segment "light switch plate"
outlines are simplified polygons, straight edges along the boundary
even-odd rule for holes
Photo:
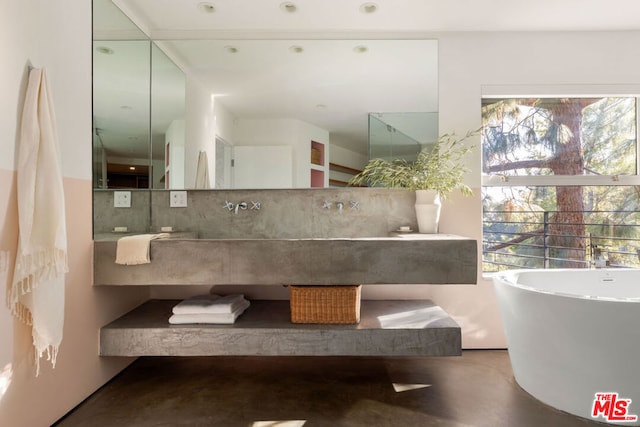
[[[117,208],[130,208],[131,206],[131,192],[129,191],[114,191],[114,207]]]
[[[187,207],[187,191],[171,191],[170,194],[170,207]]]

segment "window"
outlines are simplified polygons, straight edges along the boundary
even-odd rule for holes
[[[640,267],[640,178],[638,174],[637,101],[636,97],[562,97],[508,98],[486,97],[482,99],[483,211],[483,268],[485,272],[514,268],[563,268],[617,266]]]

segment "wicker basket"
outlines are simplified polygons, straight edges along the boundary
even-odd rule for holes
[[[326,286],[289,286],[290,292],[291,323],[345,324],[354,324],[360,322],[360,303],[361,285],[330,285]]]

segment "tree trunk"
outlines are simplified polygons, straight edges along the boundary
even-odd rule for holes
[[[585,267],[586,229],[584,222],[584,203],[582,186],[556,186],[556,197],[558,213],[555,221],[550,226],[551,239],[550,244],[555,247],[552,251],[555,257],[567,259],[570,261],[558,261],[555,266],[566,268],[576,268]],[[584,171],[584,158],[581,141],[582,110],[595,101],[590,99],[584,99],[566,98],[549,106],[553,119],[556,142],[555,147],[555,155],[548,165],[555,175],[582,175]]]

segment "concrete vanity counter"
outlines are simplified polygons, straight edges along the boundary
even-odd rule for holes
[[[208,285],[225,284],[248,285],[305,284],[476,284],[477,268],[477,244],[475,240],[453,235],[398,234],[387,237],[281,239],[220,239],[202,240],[180,239],[152,240],[150,248],[151,263],[133,266],[115,265],[116,241],[95,241],[95,285]],[[442,308],[427,300],[383,301],[362,300],[360,323],[355,325],[308,325],[290,323],[289,301],[252,301],[250,306],[234,325],[172,325],[167,322],[176,300],[150,300],[100,330],[100,355],[108,356],[170,355],[174,356],[265,355],[457,356],[461,350],[461,329]]]
[[[257,285],[301,284],[329,285],[334,284],[475,284],[477,279],[477,240],[459,236],[442,234],[397,234],[388,237],[333,238],[277,239],[172,239],[152,241],[150,249],[151,264],[128,266],[115,264],[116,240],[94,242],[94,285],[214,285],[218,284]]]

